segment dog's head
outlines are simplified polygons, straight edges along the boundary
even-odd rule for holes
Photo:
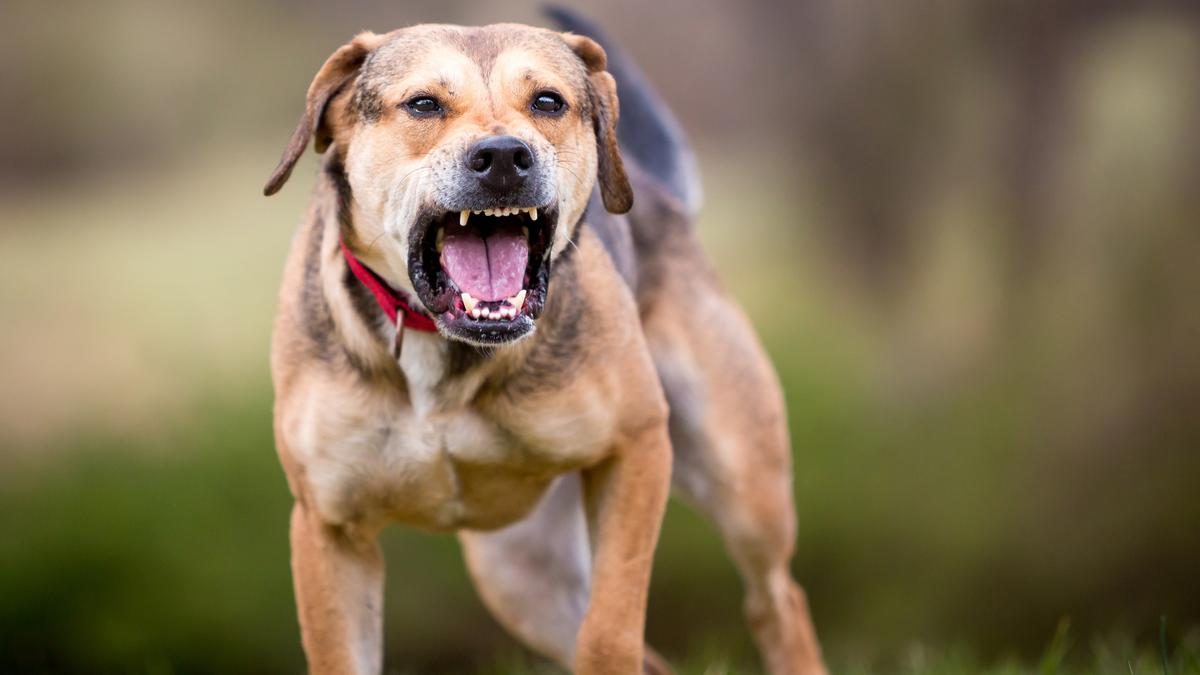
[[[519,25],[505,24],[477,28],[425,25],[384,34],[362,33],[336,51],[325,63],[310,85],[304,114],[264,193],[271,195],[283,185],[311,137],[318,153],[332,146],[353,231],[346,233],[364,261],[398,287],[415,293],[447,337],[482,345],[508,343],[529,334],[545,303],[552,261],[563,252],[598,180],[606,209],[621,214],[631,207],[632,192],[619,155],[615,130],[618,110],[615,82],[607,72],[605,50],[586,37]]]

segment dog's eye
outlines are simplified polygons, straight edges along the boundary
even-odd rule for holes
[[[413,115],[421,117],[436,115],[443,112],[443,108],[435,98],[425,95],[418,95],[406,101],[404,105]]]
[[[555,93],[550,91],[542,91],[537,94],[531,104],[531,108],[535,111],[548,114],[557,114],[562,112],[566,106],[562,97]]]

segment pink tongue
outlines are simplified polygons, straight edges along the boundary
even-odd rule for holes
[[[503,300],[518,293],[522,288],[529,255],[528,244],[519,226],[497,228],[485,240],[477,229],[459,226],[455,223],[447,226],[443,239],[442,264],[459,289],[480,300],[489,301]]]

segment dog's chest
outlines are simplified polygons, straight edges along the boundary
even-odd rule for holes
[[[546,415],[515,415],[521,419],[498,419],[496,411],[480,409],[468,401],[440,400],[432,390],[422,388],[418,378],[412,378],[408,402],[370,396],[354,398],[314,395],[302,417],[295,450],[321,514],[331,522],[395,520],[430,529],[489,528],[512,522],[531,509],[555,475],[583,466],[600,456],[608,439],[608,420],[576,406],[565,406]]]

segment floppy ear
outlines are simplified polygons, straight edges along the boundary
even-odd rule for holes
[[[296,163],[308,145],[309,139],[313,138],[315,151],[323,154],[333,139],[324,122],[324,112],[331,98],[341,90],[344,85],[357,75],[368,54],[382,42],[382,36],[369,32],[363,32],[337,50],[329,57],[311,82],[307,94],[305,109],[293,134],[278,164],[264,188],[264,194],[270,196],[277,192],[288,179]]]
[[[606,71],[607,59],[605,51],[598,43],[587,37],[566,32],[562,38],[584,63],[588,71],[587,90],[594,128],[598,145],[598,178],[605,207],[609,212],[619,214],[628,212],[632,206],[633,194],[619,150],[616,131],[619,114],[619,109],[615,79]]]

